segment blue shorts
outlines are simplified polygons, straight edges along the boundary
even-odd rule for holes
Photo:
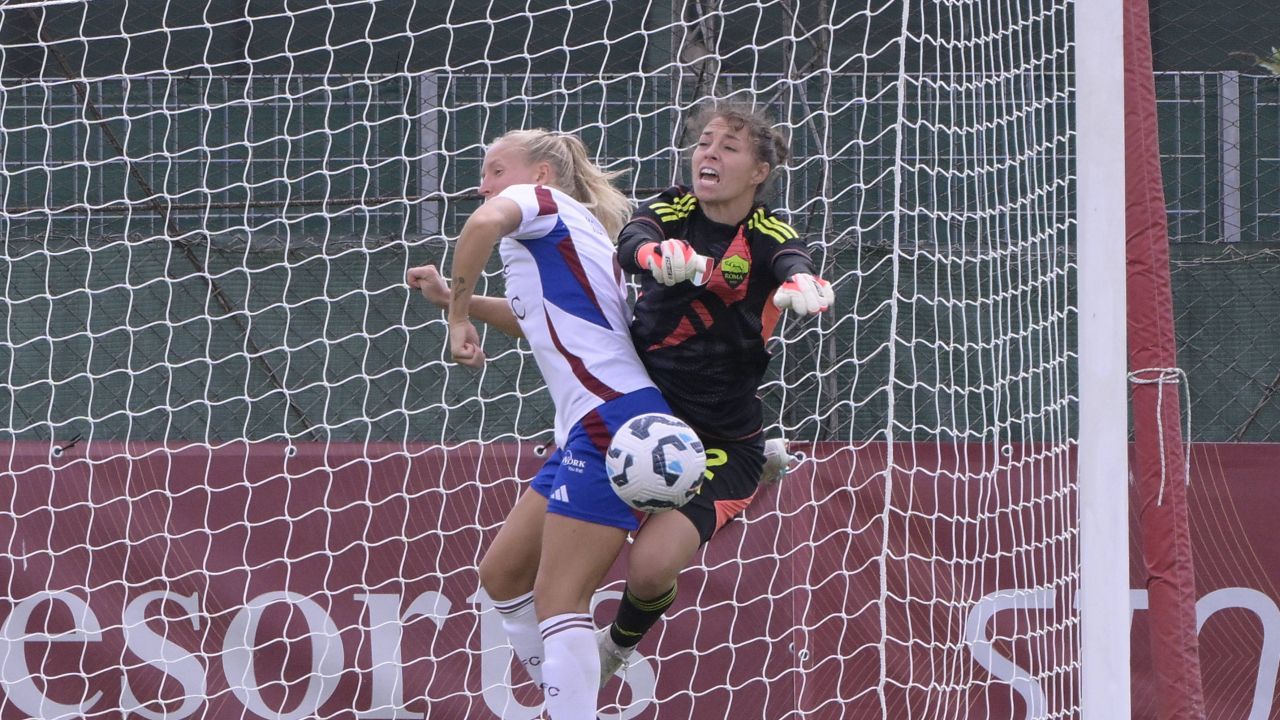
[[[598,524],[634,531],[639,527],[638,513],[616,495],[608,478],[604,457],[616,429],[633,417],[648,413],[673,413],[657,388],[645,388],[627,394],[598,406],[570,428],[564,447],[557,448],[530,483],[533,489],[548,500],[548,512]]]

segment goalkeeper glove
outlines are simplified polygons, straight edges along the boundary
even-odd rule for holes
[[[649,270],[658,281],[667,286],[673,286],[681,282],[690,281],[698,285],[705,283],[713,266],[712,259],[698,254],[683,240],[670,239],[659,243],[646,243],[639,248],[636,259],[639,265]]]
[[[764,485],[778,485],[789,471],[802,459],[799,455],[792,455],[789,451],[789,441],[783,438],[771,438],[766,440],[764,450],[766,462],[761,472],[760,483]]]
[[[831,284],[827,281],[807,273],[796,273],[775,292],[773,300],[775,306],[780,310],[789,310],[798,316],[803,317],[825,311],[834,303],[834,294]]]

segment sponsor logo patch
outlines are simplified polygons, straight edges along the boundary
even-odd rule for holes
[[[580,473],[584,472],[586,468],[586,462],[582,460],[573,457],[572,454],[566,451],[561,460],[562,464],[570,470]]]

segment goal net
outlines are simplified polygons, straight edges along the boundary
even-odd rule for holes
[[[763,395],[768,435],[789,437],[802,462],[711,542],[682,580],[679,602],[641,646],[642,661],[601,691],[601,717],[933,718],[1073,716],[1079,709],[1077,494],[1072,462],[1076,434],[1070,3],[787,0],[656,2],[481,0],[17,1],[0,8],[0,179],[5,335],[0,347],[0,473],[0,717],[536,718],[541,698],[513,657],[476,575],[476,563],[551,439],[552,407],[526,346],[487,331],[488,364],[479,374],[449,362],[443,313],[403,287],[408,266],[449,263],[452,238],[473,208],[484,144],[511,128],[546,127],[576,133],[639,201],[687,175],[685,115],[702,100],[737,91],[766,106],[792,136],[792,154],[772,203],[788,213],[838,297],[833,310],[809,322],[783,318]],[[608,622],[623,584],[617,567],[597,596],[597,622]],[[485,292],[501,292],[501,267],[493,263]]]

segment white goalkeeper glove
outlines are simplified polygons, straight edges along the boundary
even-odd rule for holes
[[[834,292],[829,282],[807,273],[796,273],[778,288],[773,297],[774,305],[780,310],[789,310],[800,317],[804,317],[826,311],[834,302]]]
[[[713,263],[713,259],[698,254],[683,240],[671,239],[658,243],[647,243],[641,246],[637,253],[637,260],[639,265],[649,270],[658,281],[667,286],[673,286],[681,282],[689,281],[699,285],[705,283],[709,278]]]
[[[789,451],[789,441],[784,438],[772,438],[765,441],[764,451],[766,462],[761,472],[760,485],[778,485],[801,459],[801,455],[792,455]]]

